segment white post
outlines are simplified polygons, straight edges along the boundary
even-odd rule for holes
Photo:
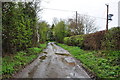
[[[120,28],[120,0],[118,3],[118,25]]]

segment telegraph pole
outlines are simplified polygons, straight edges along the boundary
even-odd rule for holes
[[[106,31],[108,31],[108,16],[109,10],[109,6],[110,5],[106,4],[107,8],[107,14],[106,25]]]
[[[76,28],[77,26],[77,10],[76,12]]]

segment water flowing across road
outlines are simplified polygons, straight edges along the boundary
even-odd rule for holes
[[[44,51],[43,49],[43,53],[41,53],[37,59],[33,61],[30,65],[27,66],[22,70],[13,76],[16,78],[90,78],[89,76],[81,66],[77,64],[76,60],[75,60],[67,50],[65,50],[62,48],[58,46],[52,42],[48,43],[47,47]]]

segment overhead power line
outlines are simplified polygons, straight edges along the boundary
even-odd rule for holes
[[[77,11],[67,10],[60,9],[48,8],[42,8],[45,9],[54,10],[58,11],[71,12],[75,12]],[[103,19],[106,20],[106,18],[98,17],[89,15],[83,14],[78,13],[78,14],[83,15],[89,16],[95,18]]]
[[[99,17],[88,15],[86,15],[94,18],[105,19],[106,21],[106,18]]]
[[[42,8],[45,9],[54,10],[67,12],[75,12],[77,11],[67,10],[59,9],[47,8]]]

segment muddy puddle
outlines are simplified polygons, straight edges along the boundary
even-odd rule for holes
[[[55,53],[56,55],[67,56],[72,56],[69,54],[59,53]]]
[[[47,52],[43,52],[45,54],[49,54]]]
[[[42,60],[46,59],[47,56],[45,55],[42,56],[38,59]]]
[[[75,60],[71,57],[67,57],[66,59],[65,57],[63,61],[67,64],[73,66],[77,65],[76,64]]]

